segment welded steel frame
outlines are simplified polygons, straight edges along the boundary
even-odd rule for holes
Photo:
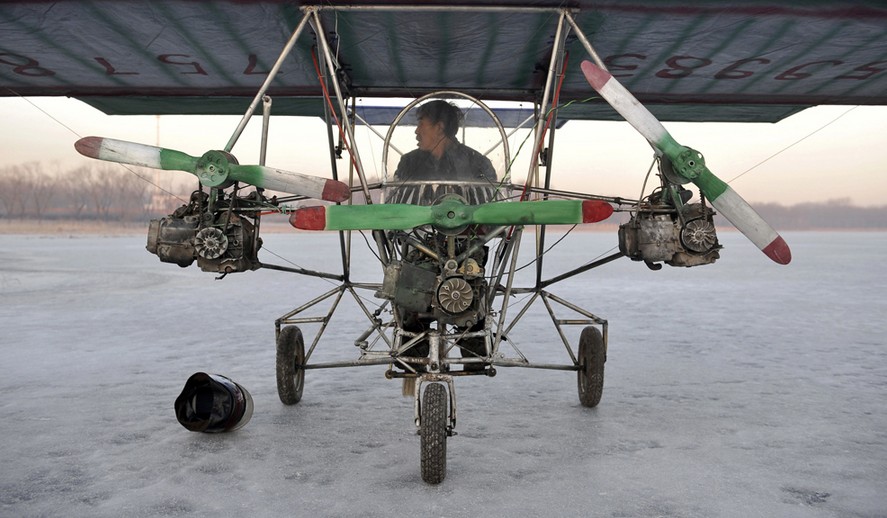
[[[452,333],[445,327],[417,334],[403,330],[390,303],[386,301],[374,311],[369,310],[357,290],[375,292],[381,289],[381,283],[354,283],[350,281],[351,231],[340,232],[343,274],[336,274],[281,267],[275,268],[300,274],[338,280],[341,284],[288,312],[275,321],[276,336],[284,325],[315,324],[320,325],[306,352],[304,369],[326,369],[388,364],[387,378],[417,378],[414,395],[417,426],[419,417],[419,396],[422,384],[429,382],[446,382],[450,393],[450,427],[455,425],[456,408],[453,380],[455,376],[484,374],[494,376],[496,367],[517,367],[555,370],[578,371],[582,366],[564,331],[566,325],[599,326],[606,351],[609,325],[606,320],[548,291],[550,285],[621,257],[618,253],[546,280],[542,280],[542,257],[539,251],[544,241],[544,225],[537,230],[537,274],[534,287],[514,287],[514,279],[523,227],[496,229],[492,238],[505,239],[503,255],[494,259],[487,305],[490,309],[484,331]],[[225,149],[233,146],[277,72],[307,24],[315,33],[322,58],[319,64],[323,75],[334,91],[345,136],[352,143],[349,176],[355,174],[368,204],[372,203],[370,188],[354,138],[355,110],[348,110],[337,70],[338,65],[326,39],[319,13],[326,10],[347,11],[421,11],[430,12],[459,10],[475,12],[548,12],[558,14],[555,39],[542,99],[536,104],[532,160],[528,177],[536,179],[536,185],[528,186],[527,193],[546,198],[552,195],[605,200],[618,205],[635,204],[633,200],[554,190],[550,188],[551,154],[544,164],[546,171],[543,186],[539,186],[538,154],[546,131],[545,118],[553,110],[554,78],[562,72],[564,45],[568,32],[573,31],[599,67],[606,68],[574,20],[572,9],[555,7],[471,6],[337,5],[302,6],[304,15]],[[357,359],[347,361],[311,362],[311,358],[346,292],[356,302],[370,325],[354,342],[360,352]],[[506,336],[539,300],[543,304],[569,358],[569,363],[534,363]],[[483,358],[458,358],[449,356],[457,347],[454,342],[469,336],[484,336],[487,353]],[[413,357],[402,355],[422,338],[429,338],[439,356]],[[395,252],[380,231],[374,234],[381,262],[386,265]],[[338,177],[334,155],[333,116],[324,102],[334,179]],[[509,321],[509,298],[520,293],[531,296]],[[449,366],[484,363],[485,369],[479,372],[451,371]],[[579,314],[579,318],[558,318],[556,306]],[[548,137],[549,150],[553,148],[556,120],[551,120]],[[502,342],[506,340],[514,353],[509,356],[502,351]],[[310,313],[326,301],[331,301],[326,311]],[[495,297],[503,298],[499,311],[494,311]],[[426,372],[418,372],[412,364],[424,364]],[[391,311],[391,318],[380,318],[383,311]],[[439,357],[439,364],[433,364],[429,357]]]

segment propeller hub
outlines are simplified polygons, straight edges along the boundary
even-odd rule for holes
[[[688,147],[684,147],[676,156],[672,158],[672,168],[683,178],[691,181],[699,177],[706,169],[705,161],[703,155],[694,149]]]
[[[212,150],[203,154],[198,160],[196,164],[195,174],[204,186],[213,187],[219,187],[223,188],[230,185],[234,182],[229,179],[230,165],[237,165],[238,163],[235,157],[229,153],[218,150]]]
[[[461,198],[454,196],[446,196],[432,207],[433,221],[433,226],[446,233],[458,233],[465,229],[470,223],[472,219],[473,207],[465,203]]]

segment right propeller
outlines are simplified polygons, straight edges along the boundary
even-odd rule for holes
[[[608,72],[589,61],[583,61],[581,67],[587,81],[606,101],[665,156],[669,159],[675,172],[684,180],[694,183],[718,211],[770,258],[780,264],[788,264],[791,260],[791,252],[786,242],[774,229],[755,212],[753,208],[728,185],[713,174],[706,166],[701,153],[677,143],[660,122],[620,83]]]

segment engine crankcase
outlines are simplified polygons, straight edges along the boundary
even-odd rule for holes
[[[642,211],[632,216],[629,222],[619,226],[619,241],[620,251],[630,259],[652,263],[663,262],[669,265],[687,267],[711,264],[719,258],[719,246],[713,221],[713,212],[700,204],[690,204],[683,207],[683,220],[674,212],[657,213],[653,211]]]

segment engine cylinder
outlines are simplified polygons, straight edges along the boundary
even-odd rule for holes
[[[193,263],[195,258],[195,252],[192,241],[196,234],[199,221],[196,216],[177,218],[168,216],[163,218],[150,221],[147,239],[147,250],[158,256],[162,262],[175,263],[182,267],[186,267]]]

